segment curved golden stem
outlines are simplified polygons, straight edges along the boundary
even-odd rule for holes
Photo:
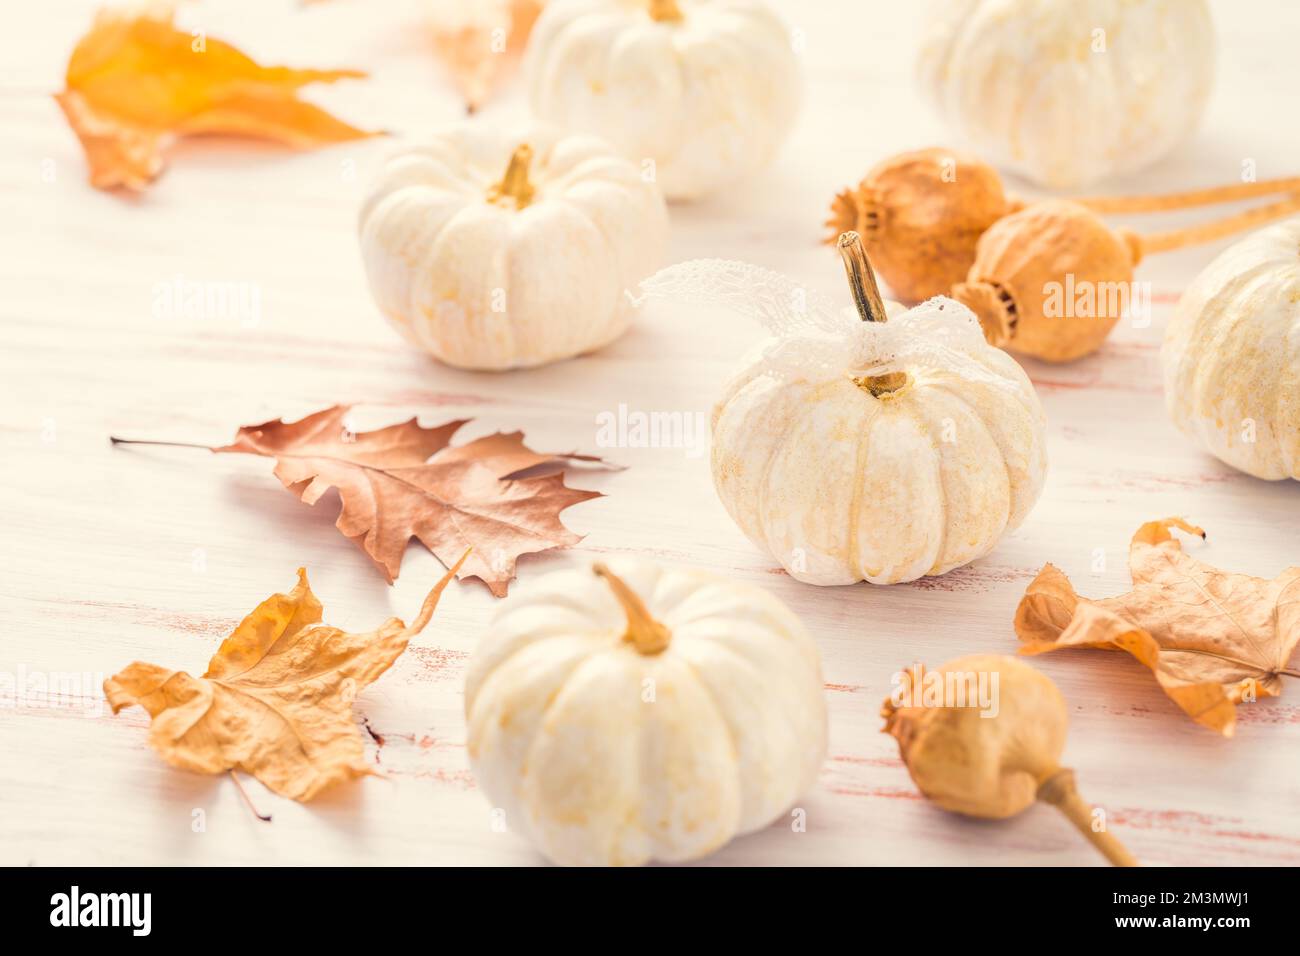
[[[853,231],[848,231],[839,236],[837,246],[843,259],[857,310],[862,320],[872,322],[885,322],[887,318],[885,308],[877,283],[876,278],[859,234]]]
[[[658,654],[667,648],[672,637],[667,628],[651,616],[640,597],[620,578],[612,573],[602,562],[593,566],[594,573],[605,579],[622,607],[627,618],[627,628],[623,636],[624,640],[633,644],[638,652],[647,655]]]
[[[528,177],[529,167],[533,157],[532,147],[527,144],[521,144],[512,155],[502,180],[491,187],[487,196],[490,202],[499,203],[505,200],[513,201],[517,209],[522,209],[531,203],[534,195],[534,188]]]

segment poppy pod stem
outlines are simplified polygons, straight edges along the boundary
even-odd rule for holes
[[[620,578],[601,562],[593,565],[593,571],[607,582],[625,613],[627,625],[623,638],[626,642],[633,644],[636,650],[643,655],[655,655],[666,649],[671,641],[671,634],[664,625],[652,617],[641,598]]]
[[[1286,199],[1253,208],[1240,213],[1182,229],[1137,235],[1137,243],[1142,254],[1149,254],[1173,250],[1187,246],[1210,242],[1254,228],[1300,211],[1300,195],[1292,195]]]
[[[1104,196],[1078,197],[1075,201],[1100,213],[1145,213],[1175,210],[1211,205],[1282,193],[1300,193],[1300,177],[1287,177],[1170,193],[1126,196]]]
[[[1094,815],[1094,810],[1078,793],[1073,770],[1057,768],[1038,784],[1037,800],[1057,807],[1094,846],[1115,866],[1134,867],[1139,865],[1135,857],[1106,829],[1096,829],[1097,819]]]

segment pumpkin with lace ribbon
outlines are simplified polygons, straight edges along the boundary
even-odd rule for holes
[[[737,263],[702,262],[667,268],[642,284],[642,295],[688,302],[711,302],[755,315],[774,333],[727,383],[713,410],[711,469],[719,498],[743,532],[797,580],[820,585],[902,582],[942,573],[986,555],[1004,533],[1020,526],[1040,494],[1046,470],[1044,413],[1027,375],[1008,354],[988,344],[972,312],[953,300],[937,297],[907,312],[895,305],[887,315],[859,237],[847,232],[840,240],[858,311],[838,310],[784,277]]]

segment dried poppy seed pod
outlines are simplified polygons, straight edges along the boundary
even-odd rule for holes
[[[1113,230],[1090,209],[1066,199],[1038,202],[998,221],[981,236],[967,278],[953,287],[951,296],[975,311],[990,343],[1052,362],[1068,362],[1096,351],[1122,315],[1132,289],[1133,269],[1142,256],[1142,241],[1129,230]]]
[[[974,262],[965,281],[954,286],[951,295],[975,312],[991,344],[1053,362],[1068,362],[1096,351],[1134,298],[1133,268],[1147,255],[1220,239],[1300,211],[1300,194],[1201,224],[1163,232],[1138,234],[1126,229],[1112,230],[1084,203],[1067,200],[1049,200],[1033,204],[996,222],[979,240]]]
[[[888,698],[882,708],[886,732],[897,739],[904,764],[921,792],[944,809],[976,817],[1001,819],[1016,815],[1039,800],[1057,806],[1114,865],[1135,866],[1137,861],[1108,831],[1093,829],[1093,809],[1078,795],[1072,771],[1059,767],[1069,723],[1065,700],[1051,680],[1021,659],[997,655],[975,655],[956,659],[912,682],[905,690],[910,702]],[[960,705],[940,692],[934,700],[930,692],[936,687],[971,687],[972,681],[991,692],[991,701],[971,700],[969,692]]]
[[[845,190],[835,197],[827,224],[830,234],[826,241],[833,244],[842,232],[858,231],[874,266],[897,298],[911,303],[948,293],[951,287],[964,279],[975,257],[976,246],[983,232],[1002,217],[1023,205],[1005,194],[996,170],[975,158],[937,147],[900,154],[877,164],[855,189]]]
[[[971,156],[939,147],[898,154],[875,165],[858,186],[838,193],[832,203],[826,242],[833,245],[844,231],[859,232],[877,271],[888,283],[895,297],[912,303],[948,293],[952,286],[963,282],[976,259],[980,235],[1002,217],[1023,209],[1026,203],[1005,193],[1000,177],[991,166]],[[1076,197],[1072,201],[1097,213],[1163,212],[1300,191],[1300,177],[1286,177],[1169,193]],[[1209,230],[1216,238],[1278,217],[1252,210],[1239,224],[1237,215],[1196,228],[1146,237],[1142,247],[1148,252],[1206,240],[1201,231]],[[1170,241],[1173,245],[1152,244],[1151,239]]]

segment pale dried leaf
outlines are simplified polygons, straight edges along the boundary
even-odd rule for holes
[[[1281,676],[1300,676],[1287,665],[1300,637],[1300,568],[1289,568],[1272,580],[1221,571],[1189,557],[1169,532],[1170,526],[1204,537],[1204,532],[1176,517],[1142,524],[1131,542],[1130,566],[1134,589],[1124,595],[1095,601],[1079,597],[1064,574],[1049,563],[1029,586],[1016,612],[1015,627],[1025,654],[1038,654],[1070,646],[1125,650],[1151,670],[1168,696],[1199,723],[1230,737],[1235,727],[1235,705],[1245,700],[1281,694]]]
[[[410,627],[394,617],[372,633],[354,634],[321,624],[322,608],[309,586],[304,568],[298,570],[299,582],[289,594],[276,594],[261,603],[220,646],[202,677],[136,661],[103,683],[113,713],[135,704],[147,709],[152,719],[148,741],[170,765],[210,775],[236,769],[253,775],[276,794],[306,802],[333,784],[373,773],[351,710],[355,695],[385,672],[429,621],[442,592],[457,570],[453,567],[430,592]]]

